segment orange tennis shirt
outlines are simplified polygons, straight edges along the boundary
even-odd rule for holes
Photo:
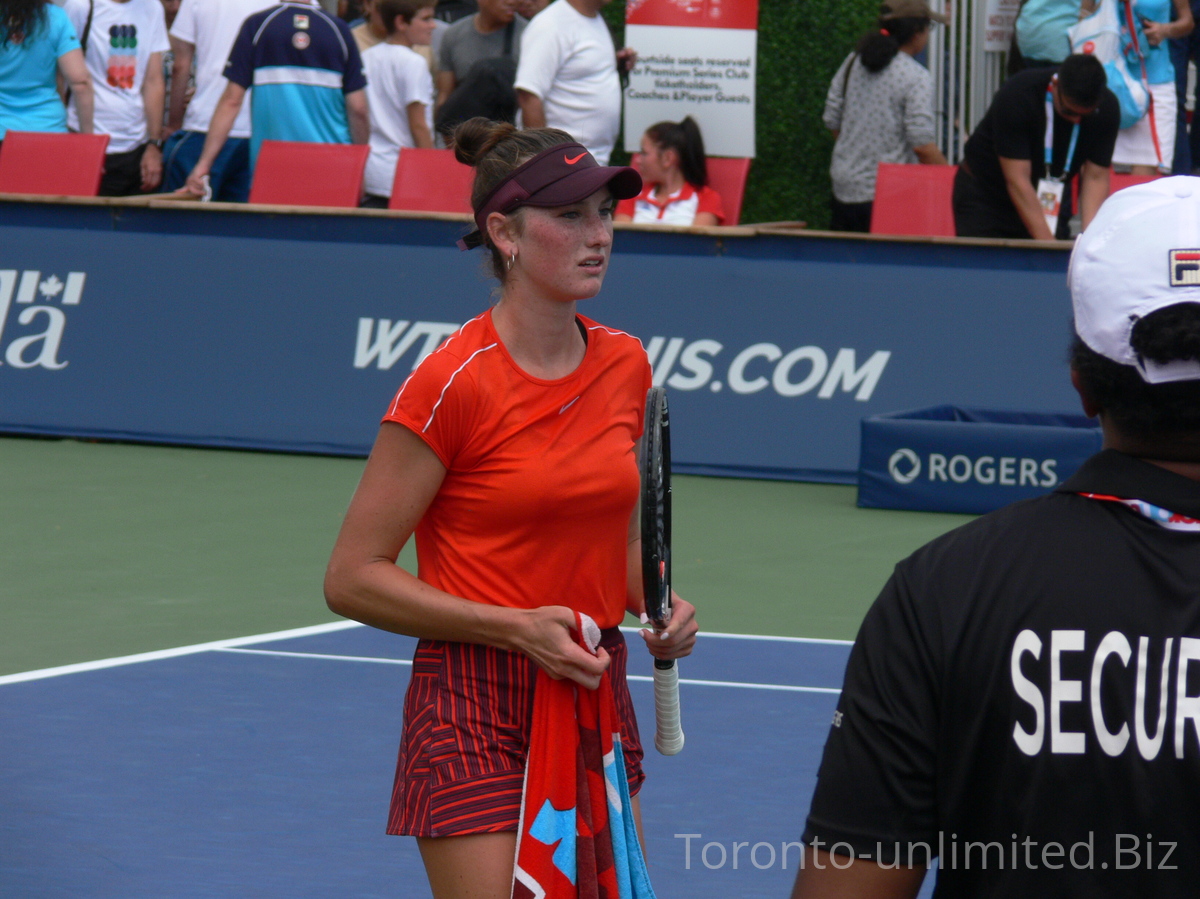
[[[626,610],[628,530],[640,487],[635,447],[640,434],[651,375],[646,353],[637,338],[577,316],[588,337],[584,360],[573,373],[559,380],[543,380],[528,375],[515,364],[495,332],[490,310],[466,324],[423,361],[403,384],[383,420],[407,426],[428,444],[448,470],[442,485],[417,527],[418,578],[448,593],[474,601],[515,608],[563,605],[590,615],[603,628],[619,624]]]

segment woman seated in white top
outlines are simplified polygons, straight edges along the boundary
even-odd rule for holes
[[[683,226],[714,226],[724,223],[725,214],[719,194],[708,186],[706,157],[701,131],[690,115],[681,122],[661,122],[648,128],[641,139],[641,150],[634,163],[643,177],[644,186],[640,196],[619,202],[614,221]]]

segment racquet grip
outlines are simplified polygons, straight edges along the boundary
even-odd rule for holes
[[[678,671],[678,667],[673,662],[669,667],[661,668],[656,665],[654,672],[654,689],[656,720],[655,746],[660,753],[667,756],[677,754],[684,746],[684,735],[681,728]]]

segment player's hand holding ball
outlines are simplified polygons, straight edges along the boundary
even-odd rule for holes
[[[570,679],[590,690],[597,689],[603,674],[611,662],[610,656],[603,647],[598,647],[594,656],[578,644],[575,635],[576,623],[575,612],[564,606],[546,606],[518,612],[518,626],[513,637],[514,647],[528,656],[553,679]]]

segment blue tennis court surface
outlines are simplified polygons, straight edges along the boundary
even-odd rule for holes
[[[116,899],[218,897],[429,897],[414,840],[384,834],[413,640],[357,626],[333,625],[0,679],[0,897]],[[659,899],[784,897],[795,877],[799,838],[850,646],[841,642],[706,635],[680,669],[686,747],[678,757],[664,758],[652,749],[653,713],[650,660],[630,634],[632,689],[645,743],[648,781],[641,794],[651,873]]]

